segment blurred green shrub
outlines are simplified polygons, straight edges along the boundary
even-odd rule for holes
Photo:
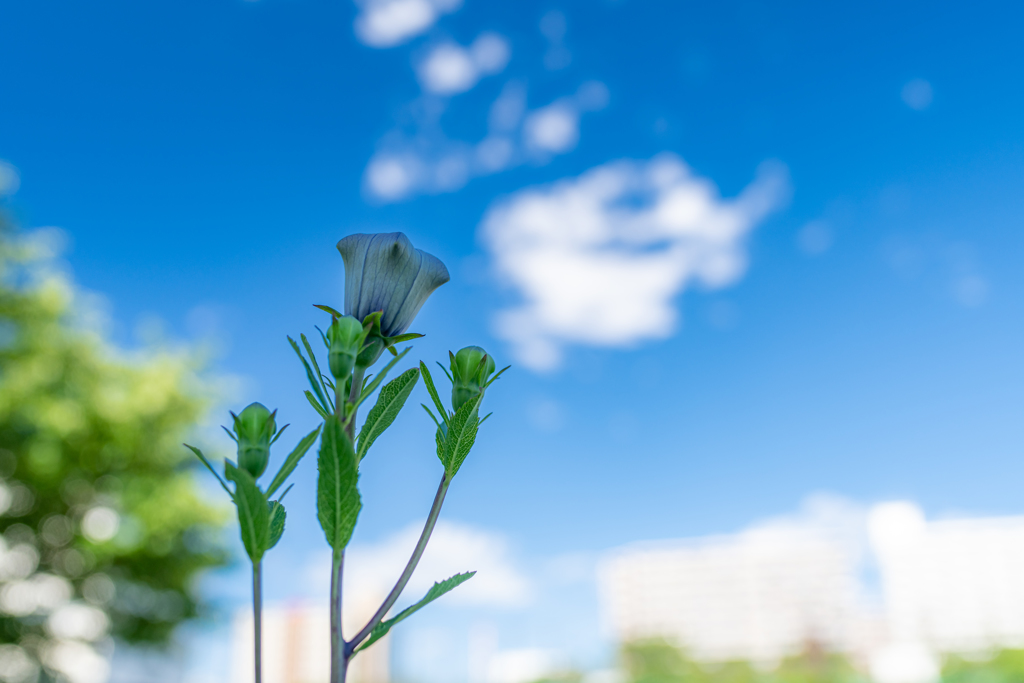
[[[744,661],[713,663],[697,662],[689,658],[683,650],[663,639],[647,639],[626,644],[621,652],[622,663],[629,683],[860,683],[866,681],[843,655],[826,652],[812,644],[800,655],[784,659],[772,670],[761,670]]]
[[[102,680],[106,662],[103,653],[114,639],[130,643],[164,644],[176,625],[199,610],[192,583],[198,571],[224,563],[226,556],[217,529],[226,516],[200,501],[190,469],[192,456],[180,443],[206,409],[212,393],[196,375],[194,359],[187,353],[163,351],[129,357],[80,320],[84,302],[67,278],[57,273],[45,241],[19,235],[0,218],[0,622],[0,667],[7,681]]]
[[[1024,649],[1004,649],[996,652],[990,658],[972,659],[960,656],[948,656],[944,662],[942,669],[942,683],[1024,683]]]

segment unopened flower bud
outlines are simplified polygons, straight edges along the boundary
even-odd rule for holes
[[[342,380],[351,374],[365,338],[363,326],[356,318],[347,315],[335,320],[328,330],[327,336],[330,344],[329,353],[329,368],[332,375],[336,380]]]
[[[453,409],[457,411],[461,406],[479,394],[496,367],[494,360],[487,354],[485,350],[477,346],[471,346],[462,349],[458,353],[451,356],[451,371],[453,380],[452,399]]]
[[[259,403],[255,402],[246,407],[239,415],[234,415],[234,430],[237,441],[238,466],[247,471],[256,479],[265,471],[268,462],[271,439],[276,432],[275,414]]]

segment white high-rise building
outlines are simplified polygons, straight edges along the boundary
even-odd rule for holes
[[[882,504],[848,518],[846,526],[793,520],[727,536],[633,544],[607,553],[600,570],[602,596],[610,627],[621,642],[658,635],[679,643],[698,659],[716,661],[740,658],[767,664],[800,652],[811,643],[848,654],[869,667],[874,678],[882,683],[918,683],[936,678],[939,654],[949,652],[978,653],[998,647],[1024,647],[1024,517],[952,519],[927,522],[917,506],[903,502]]]

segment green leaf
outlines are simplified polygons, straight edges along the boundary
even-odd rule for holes
[[[445,425],[449,424],[449,418],[448,413],[441,401],[439,397],[431,376],[425,364],[421,360],[420,365],[421,372],[423,376],[425,385]]]
[[[393,423],[409,396],[419,378],[419,369],[411,368],[400,375],[383,387],[374,406],[369,412],[358,436],[357,461],[361,462],[373,442]]]
[[[355,652],[361,651],[369,647],[388,633],[393,626],[402,621],[423,607],[457,587],[474,576],[476,572],[472,571],[455,575],[441,582],[435,582],[423,599],[402,611],[393,618],[380,622],[371,632],[367,640],[358,647]]]
[[[201,451],[201,450],[188,444],[182,444],[194,452],[203,463],[215,477],[225,491],[230,495],[233,495],[224,481]]]
[[[307,374],[307,378],[314,393],[320,401],[323,406],[327,406],[328,404],[322,392],[320,384],[313,372],[309,364],[305,358],[298,344],[290,337],[286,337],[302,363]]]
[[[321,417],[321,418],[326,420],[330,413],[322,406],[317,401],[313,394],[308,390],[304,390],[304,394],[311,405]]]
[[[277,545],[284,531],[286,518],[286,512],[284,507],[280,502],[274,501],[268,502],[270,519],[269,540],[268,549]]]
[[[425,335],[418,333],[406,333],[387,338],[387,342],[392,345],[401,343],[424,337]]]
[[[317,498],[318,517],[328,542],[337,553],[343,550],[351,538],[361,507],[361,500],[357,485],[358,477],[356,456],[352,444],[339,419],[332,415],[325,420],[318,461],[319,472]]]
[[[355,404],[356,408],[363,403],[380,384],[388,373],[412,348],[408,347],[390,361],[374,378],[375,379],[363,388],[360,395]]]
[[[462,405],[451,420],[448,430],[442,462],[445,466],[449,478],[453,478],[468,455],[475,441],[479,425],[478,414],[478,408],[483,396],[482,392]]]
[[[259,562],[270,545],[270,513],[267,500],[256,484],[255,480],[249,472],[238,468],[229,462],[225,462],[226,478],[235,483],[234,501],[237,508],[242,540],[247,553],[253,563]]]
[[[321,426],[319,426],[303,438],[288,456],[275,476],[267,490],[267,497],[272,496],[284,483],[298,464],[301,459],[315,441],[320,432]]]

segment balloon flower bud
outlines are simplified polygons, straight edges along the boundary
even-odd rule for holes
[[[363,325],[353,316],[347,315],[334,320],[328,331],[327,335],[330,345],[328,354],[330,371],[335,380],[342,381],[351,374],[361,350],[365,337]]]
[[[268,462],[271,439],[277,431],[275,420],[276,411],[272,412],[257,402],[249,405],[238,415],[232,414],[234,421],[234,431],[238,446],[237,451],[239,468],[246,470],[256,479],[265,471]]]
[[[496,368],[495,362],[481,347],[471,346],[462,349],[457,354],[451,355],[451,371],[453,380],[452,399],[453,409],[457,411],[465,403],[481,393],[489,378],[494,372]]]

